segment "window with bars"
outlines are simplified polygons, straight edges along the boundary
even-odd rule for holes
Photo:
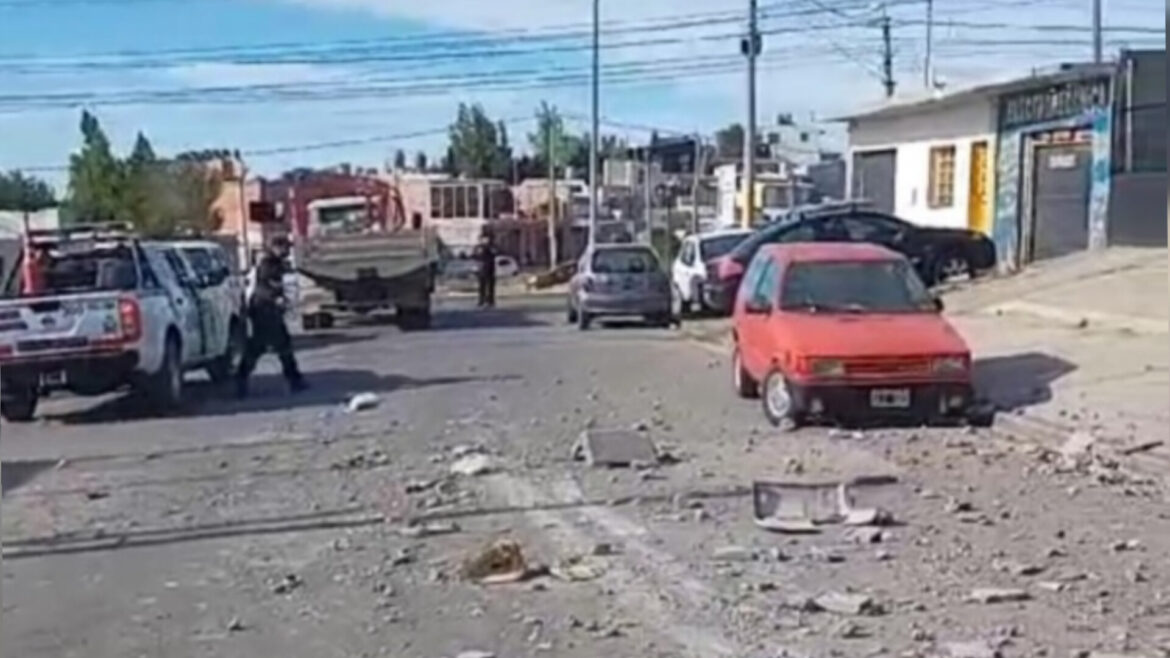
[[[954,206],[954,189],[956,148],[952,145],[931,148],[930,153],[928,191],[928,205],[932,208],[948,208]]]

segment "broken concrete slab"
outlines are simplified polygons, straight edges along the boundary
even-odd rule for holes
[[[499,540],[476,554],[463,563],[461,572],[464,579],[484,584],[499,584],[519,582],[530,575],[530,570],[519,543],[512,540]]]
[[[819,609],[842,615],[877,615],[882,614],[883,610],[871,597],[865,595],[835,592],[830,592],[815,598],[813,601]]]
[[[1027,601],[1031,598],[1026,590],[1010,588],[979,588],[972,591],[968,597],[968,601],[977,603],[992,604]]]
[[[817,533],[821,525],[841,523],[853,526],[882,525],[892,521],[892,515],[876,507],[859,507],[856,503],[857,489],[896,483],[895,478],[864,478],[845,482],[753,481],[753,505],[754,519],[757,526],[775,532],[794,534]]]
[[[488,456],[483,454],[473,453],[465,456],[452,463],[449,470],[453,474],[467,476],[478,476],[493,472],[496,468],[492,459]]]
[[[942,646],[945,655],[949,658],[1000,658],[1000,652],[988,642],[983,640],[976,640],[974,641],[948,642]]]
[[[628,467],[634,464],[654,464],[659,462],[659,455],[656,447],[649,437],[640,432],[624,429],[614,429],[604,430],[591,429],[583,431],[574,450],[574,458],[583,459],[591,466]]]

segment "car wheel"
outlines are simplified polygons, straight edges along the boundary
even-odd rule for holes
[[[579,330],[584,331],[588,330],[590,328],[593,319],[591,314],[583,310],[577,310],[577,326]]]
[[[798,426],[795,402],[788,382],[779,370],[773,369],[764,379],[761,397],[764,415],[772,425],[784,431],[791,431]]]
[[[172,335],[167,337],[165,345],[162,363],[159,370],[151,379],[151,384],[146,392],[153,402],[164,410],[172,410],[178,408],[183,402],[183,374],[181,360],[181,350],[179,341]]]
[[[964,256],[957,254],[947,254],[936,261],[934,272],[932,277],[934,285],[941,284],[951,280],[972,275],[973,269],[968,261]]]
[[[4,397],[0,399],[0,414],[6,421],[19,423],[31,421],[35,415],[38,401],[38,394],[33,386],[14,387],[5,384]]]
[[[758,384],[745,369],[742,362],[740,351],[737,346],[733,353],[732,364],[733,388],[739,397],[747,399],[751,399],[759,396],[759,389]]]
[[[224,354],[215,360],[208,368],[208,374],[213,383],[222,383],[228,381],[234,374],[242,357],[247,338],[242,323],[233,319],[230,326],[228,339]]]
[[[566,303],[566,319],[569,324],[574,324],[578,322],[578,314],[571,301]]]
[[[414,331],[430,329],[432,317],[430,307],[421,307],[419,308],[411,308],[399,309],[398,314],[398,323],[401,329],[405,331]]]

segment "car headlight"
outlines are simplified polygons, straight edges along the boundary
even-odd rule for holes
[[[966,372],[968,368],[967,358],[963,357],[953,356],[951,357],[942,357],[934,359],[932,363],[932,371],[937,374],[949,374]]]
[[[809,369],[811,374],[815,376],[830,377],[845,376],[845,366],[842,360],[836,359],[811,359]]]

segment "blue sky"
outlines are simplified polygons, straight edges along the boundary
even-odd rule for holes
[[[587,41],[569,34],[554,43],[533,40],[550,32],[581,32],[589,18],[589,0],[0,0],[0,169],[63,165],[79,141],[77,123],[82,106],[96,111],[117,149],[128,149],[137,130],[147,133],[160,153],[195,148],[229,148],[253,151],[417,133],[416,137],[250,156],[252,170],[272,175],[286,168],[351,162],[379,167],[399,148],[438,155],[446,139],[432,132],[449,124],[458,102],[480,102],[495,117],[518,120],[509,125],[513,145],[527,147],[525,118],[544,99],[577,116],[589,113],[588,87],[574,79],[558,86],[532,86],[537,69],[555,77],[588,73]],[[621,124],[606,129],[637,141],[647,134],[629,125],[708,131],[743,116],[743,74],[734,68],[742,0],[602,0],[607,43],[627,45],[603,50],[604,65],[626,70],[628,78],[603,88],[603,116]],[[879,5],[861,0],[761,0],[767,37],[760,79],[760,118],[765,123],[780,112],[825,117],[878,102],[883,94],[875,72],[880,63]],[[962,86],[1088,55],[1087,32],[1038,29],[1034,26],[1087,26],[1089,0],[935,0],[936,72],[950,86]],[[902,93],[921,92],[925,2],[890,0],[888,14],[894,19],[895,71]],[[1147,0],[1105,0],[1107,25],[1162,28],[1164,4]],[[275,98],[267,91],[197,103],[212,96],[189,90],[254,85],[296,93],[319,88],[329,100]],[[1159,33],[1109,32],[1111,51],[1124,43],[1148,47],[1164,43]],[[176,94],[184,102],[107,102],[135,90]],[[466,82],[502,72],[520,83],[495,89],[469,88]],[[482,56],[454,58],[427,54],[485,50],[484,35],[509,35],[512,41],[490,43]],[[64,173],[45,170],[41,173],[60,186]],[[645,73],[646,61],[665,67],[658,74]],[[421,47],[384,40],[415,38]],[[703,64],[717,68],[701,76],[693,67]],[[70,96],[47,103],[45,93]],[[329,90],[345,89],[346,98],[334,98]]]

